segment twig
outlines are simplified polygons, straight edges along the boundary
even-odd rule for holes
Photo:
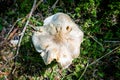
[[[18,19],[16,22],[15,22],[10,30],[5,38],[5,40],[8,38],[13,29],[17,23],[17,22],[21,20],[23,18]]]
[[[93,37],[94,36],[89,35],[90,37],[102,47],[104,46],[97,40]]]
[[[105,40],[104,42],[109,43],[120,43],[120,41],[109,41]]]
[[[31,17],[34,10],[36,4],[36,0],[34,0],[34,2],[31,10],[29,14],[28,16],[27,14],[28,18],[25,25],[21,34],[20,40],[19,40],[16,53],[14,57],[10,59],[14,59],[18,56],[19,52],[22,39],[25,33],[27,27],[29,23],[29,21]],[[15,67],[12,71],[12,75],[13,74],[16,68]],[[15,64],[14,63],[14,65],[15,65]]]
[[[11,33],[7,39],[8,40],[12,39],[15,34],[18,30],[18,28],[15,28]]]
[[[29,24],[28,26],[30,27],[35,31],[40,31],[38,30],[34,27],[34,26]]]
[[[114,51],[115,51],[120,48],[120,46],[119,46],[115,48],[104,55],[96,60],[89,64],[86,64],[88,65],[84,68],[86,69],[83,68],[84,70],[80,77],[78,80],[80,80],[83,76],[85,73],[87,69],[87,68],[96,63],[105,57],[110,54]],[[70,76],[74,74],[72,73],[68,75],[66,76]]]
[[[30,12],[27,20],[25,25],[21,34],[20,40],[19,40],[18,44],[17,48],[18,46],[16,54],[14,57],[14,58],[18,55],[21,43],[22,39],[24,35],[28,24],[34,10],[36,4],[36,0],[34,0],[33,6]]]
[[[3,70],[8,63],[8,60],[5,64],[0,67],[0,71]]]
[[[26,18],[28,18],[26,23],[21,34],[21,36],[17,46],[17,48],[15,56],[9,59],[8,60],[0,69],[0,70],[4,69],[5,65],[7,65],[9,61],[10,61],[16,58],[18,55],[21,43],[23,37],[27,27],[29,23],[30,17],[31,19],[32,14],[36,9],[38,6],[43,0],[40,0],[37,4],[36,6],[36,0],[34,0],[34,2],[31,10],[29,14],[25,16],[27,17]],[[9,36],[9,35],[18,21],[20,21],[22,18],[21,18],[17,20],[12,27],[12,28],[9,32],[6,38],[6,40]],[[23,22],[26,20],[24,17],[22,21]],[[14,71],[14,70],[13,69],[13,71]]]
[[[87,64],[83,72],[78,80],[82,80],[81,79],[85,73],[88,67],[96,63],[105,57],[110,54],[114,51],[115,51],[120,48],[120,46],[117,47],[107,53],[101,57],[94,61],[90,64],[87,63]]]
[[[36,5],[34,9],[35,11],[36,9],[41,3],[42,1],[43,3],[43,0],[39,0],[39,1]]]
[[[102,51],[104,51],[104,48],[102,44],[92,36],[88,34],[89,37],[91,38],[102,47]]]
[[[54,9],[55,8],[57,3],[58,3],[59,0],[55,0],[57,1],[53,4],[52,9]]]
[[[88,62],[83,72],[78,80],[82,80],[81,79],[85,73],[88,67],[89,63]]]
[[[16,54],[13,59],[18,55],[21,43],[23,37],[27,27],[29,23],[30,17],[31,19],[32,14],[36,9],[38,6],[43,0],[40,0],[37,4],[36,6],[36,0],[34,0],[33,6],[29,14],[27,15],[28,17],[27,21],[21,34],[20,40],[19,40],[18,44],[17,48],[18,46],[16,53]]]
[[[19,21],[23,19],[23,23],[25,21],[25,17],[24,19],[22,18],[19,19],[15,22],[10,30],[7,35],[5,39],[6,40],[9,36],[13,29],[17,23]],[[39,1],[35,6],[33,10],[33,13],[42,1],[43,3],[43,0],[39,0]],[[27,17],[29,14],[26,16]]]
[[[90,64],[88,65],[90,66],[96,63],[105,57],[110,54],[114,51],[115,51],[120,48],[120,46],[117,47],[107,53],[101,57],[94,61]]]

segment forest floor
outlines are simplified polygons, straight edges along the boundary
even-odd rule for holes
[[[12,1],[14,0],[2,0],[0,3],[1,7],[0,8],[0,59],[0,80],[120,80],[120,27],[120,1],[116,0],[77,0],[79,1],[74,0],[70,0],[66,1],[62,0],[41,0],[37,1],[35,6],[33,9],[33,3],[37,0],[18,0],[14,2]],[[77,24],[81,27],[84,33],[84,39],[80,49],[80,54],[78,58],[74,59],[72,63],[69,67],[69,68],[62,70],[59,64],[55,61],[48,65],[45,65],[40,55],[40,53],[37,53],[33,46],[32,41],[31,39],[33,30],[30,26],[30,25],[37,26],[42,26],[45,18],[53,14],[57,13],[58,12],[62,12],[68,14],[75,22]]]

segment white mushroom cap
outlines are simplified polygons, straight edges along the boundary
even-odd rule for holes
[[[35,32],[34,33],[32,37],[32,40],[36,50],[39,52],[41,52],[41,55],[46,65],[51,63],[54,59],[59,63],[60,63],[63,68],[67,68],[72,62],[73,59],[78,57],[80,52],[80,47],[81,43],[83,40],[83,32],[79,29],[78,25],[76,25],[68,15],[63,13],[57,13],[49,17],[44,20],[44,24],[43,26],[38,28],[40,30]]]

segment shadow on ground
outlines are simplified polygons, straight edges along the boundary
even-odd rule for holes
[[[13,79],[18,78],[22,76],[28,76],[26,77],[30,76],[32,77],[33,76],[40,76],[44,75],[45,71],[49,68],[52,68],[55,64],[56,66],[56,62],[54,61],[50,64],[46,66],[43,61],[42,56],[41,58],[40,53],[37,53],[36,50],[35,50],[33,45],[31,41],[30,41],[26,43],[24,43],[21,45],[18,57],[15,59],[15,65],[13,66],[13,70],[11,70],[11,74],[14,70],[14,74],[13,72],[12,77],[10,74],[10,80],[11,78]]]

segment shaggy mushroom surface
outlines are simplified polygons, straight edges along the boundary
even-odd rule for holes
[[[73,20],[66,14],[62,13],[57,13],[53,15],[48,17],[44,20],[44,22],[43,26],[39,27],[37,27],[37,30],[39,31],[36,31],[33,33],[32,40],[36,50],[38,51],[36,52],[42,53],[39,55],[41,55],[46,65],[51,63],[54,59],[65,69],[66,68],[71,64],[73,59],[78,57],[80,52],[80,47],[81,43],[83,40],[83,35],[84,35],[82,31],[80,30],[79,26],[75,24]]]

